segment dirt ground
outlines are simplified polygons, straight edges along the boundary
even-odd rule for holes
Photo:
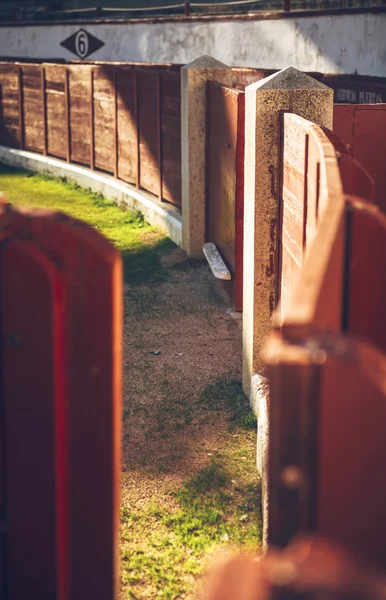
[[[181,484],[189,474],[194,474],[208,462],[208,454],[217,451],[227,443],[227,417],[198,406],[197,402],[208,386],[221,379],[232,381],[241,379],[241,315],[231,310],[225,297],[205,264],[191,266],[182,250],[177,248],[163,259],[163,266],[168,269],[170,281],[152,286],[145,285],[126,288],[128,309],[125,322],[124,347],[125,362],[124,371],[124,473],[130,472],[130,481],[125,478],[125,499],[136,504],[152,495],[162,493],[163,486]]]
[[[125,288],[124,375],[124,415],[122,492],[124,509],[139,516],[142,507],[145,521],[150,518],[146,508],[149,504],[169,510],[174,508],[175,500],[170,491],[180,488],[218,458],[234,478],[231,482],[242,497],[243,484],[256,483],[255,453],[256,433],[254,427],[242,431],[229,426],[235,406],[241,402],[244,414],[248,403],[241,390],[241,315],[233,311],[205,262],[189,260],[182,250],[173,246],[161,254],[158,269],[151,269],[147,277],[142,270],[141,280],[128,281]],[[172,591],[169,595],[160,589],[149,592],[149,586],[128,594],[133,598],[157,597],[184,598],[189,596]],[[145,544],[137,527],[136,538],[138,545]],[[137,576],[129,581],[138,582]]]

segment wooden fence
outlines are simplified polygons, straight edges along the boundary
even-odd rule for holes
[[[378,206],[386,213],[386,171],[385,167],[386,143],[386,104],[362,105],[357,104],[347,105],[334,105],[334,131],[348,146],[351,156],[362,164],[375,181],[375,199]]]
[[[11,600],[28,596],[51,600],[65,600],[90,597],[102,600],[117,598],[119,593],[119,541],[121,401],[122,272],[120,254],[94,229],[58,213],[20,210],[2,205],[0,215],[1,231],[0,258],[1,354],[0,451],[0,599]]]
[[[225,282],[226,289],[236,310],[242,311],[243,252],[244,183],[244,127],[245,123],[244,104],[244,92],[208,81],[207,94],[207,148],[206,171],[207,175],[206,188],[206,226],[205,241],[215,243],[232,276],[231,282]]]
[[[268,536],[271,543],[283,545],[298,531],[315,531],[338,541],[375,566],[383,568],[386,552],[384,508],[386,500],[386,487],[383,472],[386,450],[384,427],[386,412],[386,333],[383,315],[386,290],[384,275],[386,264],[386,218],[373,202],[373,190],[369,176],[347,155],[341,164],[333,145],[320,128],[293,115],[283,115],[284,139],[282,169],[283,190],[282,233],[282,303],[275,315],[276,330],[271,335],[266,352],[267,373],[270,381],[269,424],[270,429],[268,479],[269,497]],[[357,173],[358,191],[368,193],[364,199],[345,191],[351,187],[348,173]],[[286,261],[290,266],[286,275]]]
[[[181,112],[180,73],[168,65],[102,64],[16,64],[2,63],[0,67],[0,144],[41,153],[104,171],[146,190],[163,200],[181,207]]]

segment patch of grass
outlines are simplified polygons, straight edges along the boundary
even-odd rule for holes
[[[229,414],[229,424],[232,431],[236,426],[245,429],[256,429],[257,423],[255,415],[251,411],[249,400],[242,390],[241,382],[237,380],[232,380],[220,379],[208,385],[202,395],[201,402],[208,410],[227,410]]]
[[[209,558],[216,548],[223,547],[255,552],[259,543],[259,524],[257,516],[259,514],[260,494],[257,484],[251,483],[241,488],[235,487],[231,472],[223,462],[215,460],[171,494],[174,501],[167,506],[146,505],[140,510],[130,511],[124,507],[122,511],[122,558],[124,567],[123,580],[128,597],[139,598],[164,598],[168,599],[187,598],[198,576],[202,574],[207,566]],[[141,537],[141,546],[136,542]],[[145,526],[146,532],[141,531]]]
[[[124,264],[124,276],[127,283],[134,285],[145,283],[157,283],[167,280],[168,270],[162,267],[161,256],[175,248],[173,242],[153,227],[146,223],[142,214],[138,211],[129,211],[106,199],[100,194],[94,193],[64,179],[59,180],[26,171],[17,170],[0,163],[0,190],[5,193],[10,203],[15,205],[63,211],[73,217],[87,222],[103,234],[121,251]],[[147,310],[147,305],[142,310]]]

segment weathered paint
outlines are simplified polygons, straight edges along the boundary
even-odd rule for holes
[[[82,28],[99,39],[105,45],[89,57],[97,60],[146,61],[187,63],[204,54],[208,54],[232,66],[252,66],[263,68],[281,69],[291,66],[304,71],[317,71],[327,73],[357,73],[378,76],[386,76],[386,51],[384,43],[386,36],[386,12],[356,13],[348,14],[304,16],[290,15],[282,18],[266,19],[261,17],[241,19],[173,20],[158,20],[151,22],[128,21],[111,23],[8,26],[0,27],[0,57],[52,58],[72,59],[76,56],[62,46],[62,42]]]

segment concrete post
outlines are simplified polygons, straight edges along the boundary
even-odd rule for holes
[[[182,155],[182,246],[189,256],[199,258],[203,256],[202,247],[205,241],[205,173],[206,127],[206,81],[214,81],[231,86],[232,78],[232,69],[224,64],[208,56],[203,56],[184,66],[181,71]]]
[[[290,67],[246,87],[245,108],[245,180],[244,235],[243,334],[243,385],[245,393],[251,397],[252,376],[262,371],[263,365],[261,351],[270,328],[271,315],[276,303],[276,254],[277,250],[276,227],[278,214],[279,138],[279,118],[282,111],[292,112],[319,125],[332,129],[333,105],[333,91],[324,85],[294,68]],[[259,412],[256,402],[251,398],[252,407]]]
[[[269,433],[269,403],[268,382],[262,374],[264,365],[260,354],[270,328],[271,315],[276,303],[277,247],[277,222],[279,205],[280,115],[282,111],[292,112],[317,124],[332,128],[333,106],[333,91],[312,78],[293,68],[288,68],[246,87],[245,110],[245,189],[244,212],[244,272],[243,305],[243,388],[250,399],[253,410],[258,415],[257,465],[262,481],[263,547],[267,548],[267,531],[269,506],[267,472]]]

